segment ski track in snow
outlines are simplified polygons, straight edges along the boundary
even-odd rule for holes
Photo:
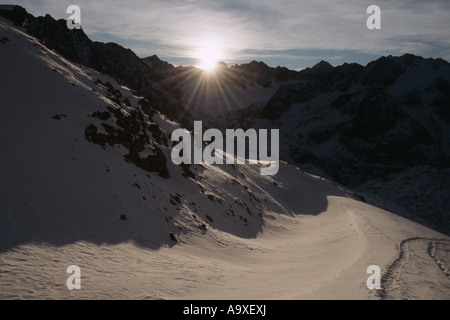
[[[391,299],[416,299],[419,294],[416,290],[425,291],[426,298],[433,299],[436,292],[441,292],[445,294],[450,298],[450,275],[449,271],[450,259],[450,240],[446,239],[439,239],[415,237],[403,240],[400,244],[400,250],[398,258],[392,264],[388,266],[387,270],[382,277],[381,282],[382,290],[378,291],[379,297],[384,300]],[[429,270],[437,275],[438,282],[436,278],[430,279],[430,272],[425,272],[424,269]],[[412,287],[409,280],[413,275],[415,279],[415,287]],[[420,296],[425,295],[421,291]]]

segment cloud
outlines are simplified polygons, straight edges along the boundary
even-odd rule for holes
[[[228,63],[240,61],[245,58],[250,60],[263,58],[271,60],[275,65],[293,64],[296,58],[300,68],[309,52],[321,51],[321,58],[344,56],[351,62],[352,53],[362,61],[364,56],[369,57],[391,54],[396,55],[406,52],[444,58],[449,57],[450,37],[448,30],[448,17],[450,13],[450,2],[443,0],[420,1],[406,0],[394,1],[376,0],[381,9],[381,30],[370,30],[366,29],[367,7],[374,3],[367,1],[351,0],[338,2],[322,0],[312,1],[286,0],[275,1],[261,0],[220,0],[216,1],[206,0],[156,0],[152,1],[132,0],[126,2],[115,0],[108,1],[104,0],[92,1],[80,0],[76,2],[82,10],[82,24],[85,31],[92,39],[105,42],[113,41],[132,49],[140,56],[156,54],[171,61],[194,61],[193,53],[197,43],[209,38],[218,39],[229,55]],[[65,10],[73,1],[19,0],[17,2],[35,15],[49,13],[56,18],[67,18]],[[249,53],[256,54],[251,59]]]

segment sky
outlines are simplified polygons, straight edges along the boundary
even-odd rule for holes
[[[253,60],[263,61],[271,67],[282,66],[295,70],[312,66],[323,59],[334,65],[356,62],[363,65],[382,56],[410,53],[426,57],[450,59],[450,0],[429,0],[425,1],[407,0],[388,1],[384,0],[353,0],[343,1],[321,0],[310,1],[296,0],[154,0],[99,0],[95,1],[87,0],[54,1],[46,0],[15,0],[15,4],[25,7],[29,13],[38,16],[48,13],[57,19],[66,19],[71,15],[66,12],[68,5],[78,5],[81,10],[81,25],[86,34],[94,41],[114,42],[131,49],[140,57],[156,55],[174,65],[198,65],[202,52],[209,52],[228,65],[247,63]],[[368,30],[366,23],[372,13],[366,13],[369,5],[377,5],[380,9],[381,29]]]

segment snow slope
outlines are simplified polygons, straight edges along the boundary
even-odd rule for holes
[[[137,97],[109,77],[66,60],[0,17],[0,111],[0,299],[351,299],[450,298],[449,262],[448,249],[450,238],[421,225],[354,199],[351,192],[327,180],[306,174],[294,166],[282,162],[277,176],[261,176],[257,165],[191,165],[192,178],[184,170],[170,161],[170,147],[155,136],[157,131],[147,132],[151,138],[141,153],[152,155],[155,147],[161,149],[167,159],[168,178],[145,170],[126,160],[127,149],[122,144],[100,145],[86,139],[86,129],[93,124],[100,128],[117,127],[114,117],[103,120],[92,116],[96,112],[105,112],[107,106],[124,115],[142,111]],[[178,125],[155,112],[144,116],[141,123],[156,124],[166,140]],[[371,291],[366,288],[367,267],[374,264],[381,266],[384,291]],[[81,290],[67,290],[68,265],[78,265],[81,269]],[[120,96],[128,98],[129,104],[111,97],[111,89],[120,91]]]

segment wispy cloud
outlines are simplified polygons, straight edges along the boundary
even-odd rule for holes
[[[324,0],[310,1],[288,0],[273,1],[263,0],[222,0],[218,1],[204,0],[156,0],[152,1],[132,0],[126,2],[115,0],[108,1],[104,0],[93,1],[80,0],[76,3],[82,9],[82,25],[85,31],[92,39],[100,41],[113,41],[132,49],[140,56],[157,54],[173,63],[194,63],[195,44],[206,38],[216,38],[227,51],[227,63],[241,63],[252,59],[270,61],[270,65],[284,65],[294,68],[306,67],[313,63],[309,57],[316,54],[316,60],[334,60],[338,64],[340,56],[348,62],[366,63],[375,56],[391,54],[398,55],[407,52],[426,56],[450,58],[450,36],[448,18],[450,14],[450,2],[445,0],[415,1],[411,0],[389,1],[385,0],[369,1],[350,0],[346,1],[328,1]],[[18,0],[17,2],[35,15],[50,14],[56,18],[67,18],[66,9],[74,1]],[[381,7],[381,30],[370,30],[366,29],[367,7],[375,3]]]

